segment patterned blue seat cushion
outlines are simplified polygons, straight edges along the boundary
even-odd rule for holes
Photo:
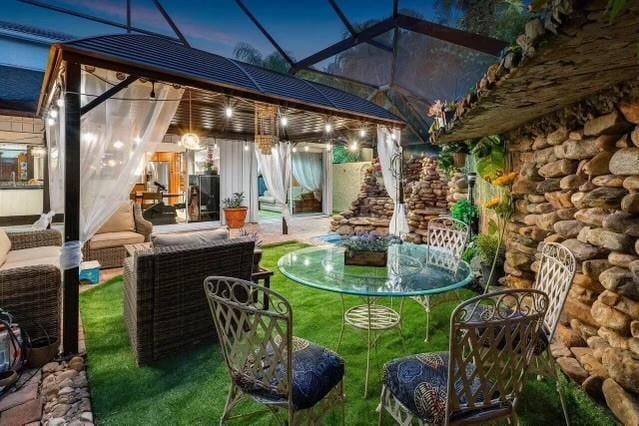
[[[344,361],[340,356],[326,348],[316,345],[304,339],[293,337],[293,354],[292,366],[293,370],[292,397],[294,407],[298,410],[312,407],[321,400],[342,380],[344,373]],[[257,374],[257,381],[252,379],[249,374],[237,374],[235,380],[236,384],[245,392],[272,401],[286,400],[287,396],[277,391],[277,379],[271,379],[270,387],[266,388],[258,383],[262,379],[261,374]],[[273,356],[272,347],[268,347],[269,354],[262,359],[263,370],[267,370],[271,364],[268,359]],[[277,377],[286,380],[286,366],[283,362],[277,366]],[[255,358],[250,358],[248,363],[254,364]]]
[[[428,353],[418,354],[391,361],[384,366],[383,373],[383,381],[392,395],[414,414],[429,424],[444,424],[446,415],[448,369],[449,357],[448,352]],[[479,379],[474,379],[471,391],[476,392],[480,385]],[[475,368],[469,364],[470,369]]]

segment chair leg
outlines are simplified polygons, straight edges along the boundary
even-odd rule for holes
[[[342,294],[341,297],[342,312],[341,321],[341,327],[335,352],[338,353],[341,345],[342,340],[345,327],[345,320],[344,316],[346,311],[345,306],[344,296]]]
[[[241,391],[237,387],[234,383],[231,383],[229,391],[223,413],[222,417],[220,419],[220,425],[223,425],[226,420],[231,412],[235,407],[239,401],[242,397]]]
[[[556,386],[557,391],[559,395],[566,426],[570,426],[570,422],[568,412],[567,405],[566,403],[562,385],[559,379],[559,374],[556,369],[559,367],[554,366],[553,370],[555,374]]]
[[[428,296],[425,301],[424,307],[426,316],[426,333],[425,337],[424,342],[429,342],[430,328],[430,316],[431,310],[430,299]]]
[[[378,407],[377,406],[378,416],[378,426],[382,425],[384,406],[384,396],[386,389],[385,385],[383,385],[380,397],[380,401]]]

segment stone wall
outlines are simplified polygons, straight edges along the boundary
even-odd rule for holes
[[[507,227],[505,276],[502,280],[508,287],[527,288],[532,286],[537,265],[534,261],[539,243],[546,241],[561,242],[573,252],[578,262],[576,276],[568,297],[552,349],[560,366],[568,376],[580,383],[589,394],[606,400],[611,409],[624,423],[639,424],[639,128],[639,91],[635,82],[616,87],[574,106],[531,123],[506,136],[512,167],[519,175],[513,186],[516,212]]]
[[[447,199],[449,208],[453,206],[457,201],[464,200],[468,199],[468,181],[464,173],[456,172],[448,182],[448,190]]]
[[[405,196],[408,218],[411,232],[408,236],[408,240],[417,243],[422,243],[429,219],[447,212],[447,180],[437,172],[436,160],[428,157],[409,159],[404,166],[404,172],[406,177]],[[350,208],[337,215],[333,216],[331,223],[331,231],[336,232],[341,235],[348,236],[361,232],[368,232],[374,230],[382,234],[387,234],[390,220],[393,214],[394,204],[385,189],[378,160],[374,160],[372,164],[365,170],[364,178],[358,196],[352,203]]]
[[[379,162],[376,158],[365,170],[363,179],[358,196],[351,204],[350,208],[332,217],[331,226],[332,231],[344,236],[349,236],[356,233],[367,232],[374,230],[382,234],[387,234],[390,220],[392,216],[394,205],[384,186]]]
[[[448,183],[444,175],[439,173],[436,159],[425,156],[422,160],[412,160],[405,168],[411,172],[406,175],[413,178],[407,183],[405,192],[408,221],[411,232],[407,235],[407,240],[414,243],[424,243],[430,219],[444,214],[448,211],[447,207]]]

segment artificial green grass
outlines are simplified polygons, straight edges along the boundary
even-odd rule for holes
[[[98,424],[123,425],[185,425],[217,423],[225,402],[229,380],[219,346],[212,344],[196,350],[185,347],[184,352],[150,367],[136,368],[122,316],[122,280],[116,277],[111,282],[81,294],[81,309],[88,355],[88,370],[93,406]],[[270,287],[286,296],[293,308],[294,334],[330,348],[335,347],[341,324],[341,305],[339,295],[303,287],[285,278],[277,269],[277,260],[286,252],[304,247],[300,244],[285,244],[264,248],[262,265],[275,271]],[[366,336],[364,332],[346,328],[340,352],[346,362],[346,425],[376,424],[382,366],[384,362],[404,355],[398,330],[392,330],[381,335],[372,363],[368,398],[363,397],[366,356]],[[407,300],[404,312],[404,335],[409,353],[446,350],[448,343],[449,316],[456,303],[452,302],[436,306],[432,315],[431,342],[424,343],[424,313],[416,303]],[[518,410],[523,425],[563,424],[563,417],[554,382],[530,380]],[[566,391],[572,425],[601,425],[614,424],[610,416],[573,384],[566,384]],[[264,415],[239,424],[275,424],[271,415]],[[347,297],[347,307],[362,302],[357,297]],[[339,424],[339,415],[333,414],[328,419],[327,424]],[[386,415],[384,424],[394,424]],[[253,411],[258,406],[248,406],[245,410]]]

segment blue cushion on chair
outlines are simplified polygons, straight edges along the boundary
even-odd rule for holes
[[[293,337],[292,384],[292,400],[296,410],[310,408],[320,401],[342,380],[344,373],[344,360],[335,353],[323,347],[314,344],[304,339]],[[285,400],[288,396],[280,394],[276,390],[277,383],[275,378],[271,382],[271,388],[267,389],[254,383],[244,375],[239,375],[235,380],[238,386],[245,392],[253,395],[271,400]],[[286,378],[286,365],[280,364],[277,368],[279,377]],[[269,364],[265,358],[263,363],[267,369]]]
[[[395,398],[414,414],[429,424],[444,424],[446,415],[448,369],[449,357],[448,352],[418,354],[391,361],[384,366],[383,373],[383,381]],[[475,378],[472,385],[473,393],[480,385],[479,379]],[[474,368],[471,364],[468,368]]]

